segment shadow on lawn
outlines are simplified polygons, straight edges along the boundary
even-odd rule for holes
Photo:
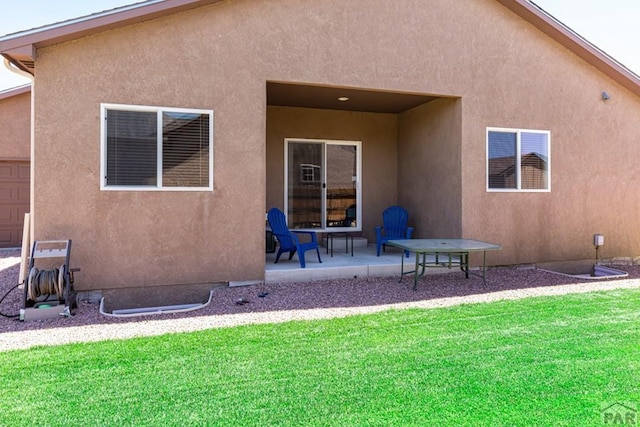
[[[476,275],[465,280],[464,273],[455,269],[443,274],[428,274],[419,280],[417,291],[412,291],[413,279],[407,275],[400,283],[397,277],[344,279],[303,283],[264,284],[240,287],[215,287],[211,304],[203,309],[187,313],[152,315],[129,318],[113,318],[100,315],[97,304],[80,303],[72,317],[40,321],[21,322],[14,319],[0,318],[0,339],[3,332],[100,324],[128,323],[150,320],[291,310],[375,306],[452,297],[468,296],[500,291],[594,282],[588,279],[578,279],[557,275],[540,270],[511,267],[495,267],[488,270],[486,287]],[[0,306],[2,313],[17,313],[22,303],[22,292],[13,291]],[[18,266],[12,266],[3,272],[5,280],[0,283],[0,298],[17,282]],[[640,279],[640,266],[623,266],[623,270],[628,272],[629,276],[623,279],[610,279],[610,281]]]

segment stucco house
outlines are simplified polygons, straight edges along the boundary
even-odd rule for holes
[[[29,212],[30,190],[30,145],[31,89],[29,85],[25,85],[0,92],[0,248],[19,247],[22,242],[25,213]]]
[[[491,254],[491,264],[517,264],[593,257],[593,233],[605,234],[607,256],[633,256],[640,253],[640,168],[636,159],[640,140],[640,78],[527,0],[423,0],[419,1],[339,0],[152,0],[0,38],[0,52],[14,68],[33,74],[32,239],[72,239],[74,264],[83,268],[76,284],[80,291],[235,281],[261,281],[265,275],[265,212],[273,206],[286,210],[291,226],[319,231],[345,229],[374,241],[373,229],[385,208],[397,202],[409,210],[415,237],[465,237],[500,243],[504,250]]]

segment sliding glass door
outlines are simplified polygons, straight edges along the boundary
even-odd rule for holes
[[[361,231],[361,198],[360,187],[361,165],[361,143],[352,141],[327,141],[292,139],[285,139],[285,206],[289,227],[295,229],[304,229],[320,231]]]

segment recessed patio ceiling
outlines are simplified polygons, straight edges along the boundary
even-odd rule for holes
[[[399,113],[439,98],[434,96],[360,89],[275,82],[267,82],[267,104],[273,106],[281,106],[311,108],[340,110],[381,113]],[[338,98],[349,98],[342,101]]]

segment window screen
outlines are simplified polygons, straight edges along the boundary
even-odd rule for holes
[[[164,112],[163,117],[163,163],[162,167],[163,173],[163,187],[207,187],[209,183],[209,117],[204,114],[180,114]]]
[[[107,185],[157,186],[157,114],[153,112],[146,112],[107,110],[107,170],[106,181]]]
[[[514,189],[517,188],[516,176],[517,144],[516,134],[507,132],[489,132],[488,140],[489,142],[489,188],[510,188]]]
[[[521,185],[522,189],[548,189],[548,139],[546,134],[525,132],[521,132],[521,146],[520,167]]]

